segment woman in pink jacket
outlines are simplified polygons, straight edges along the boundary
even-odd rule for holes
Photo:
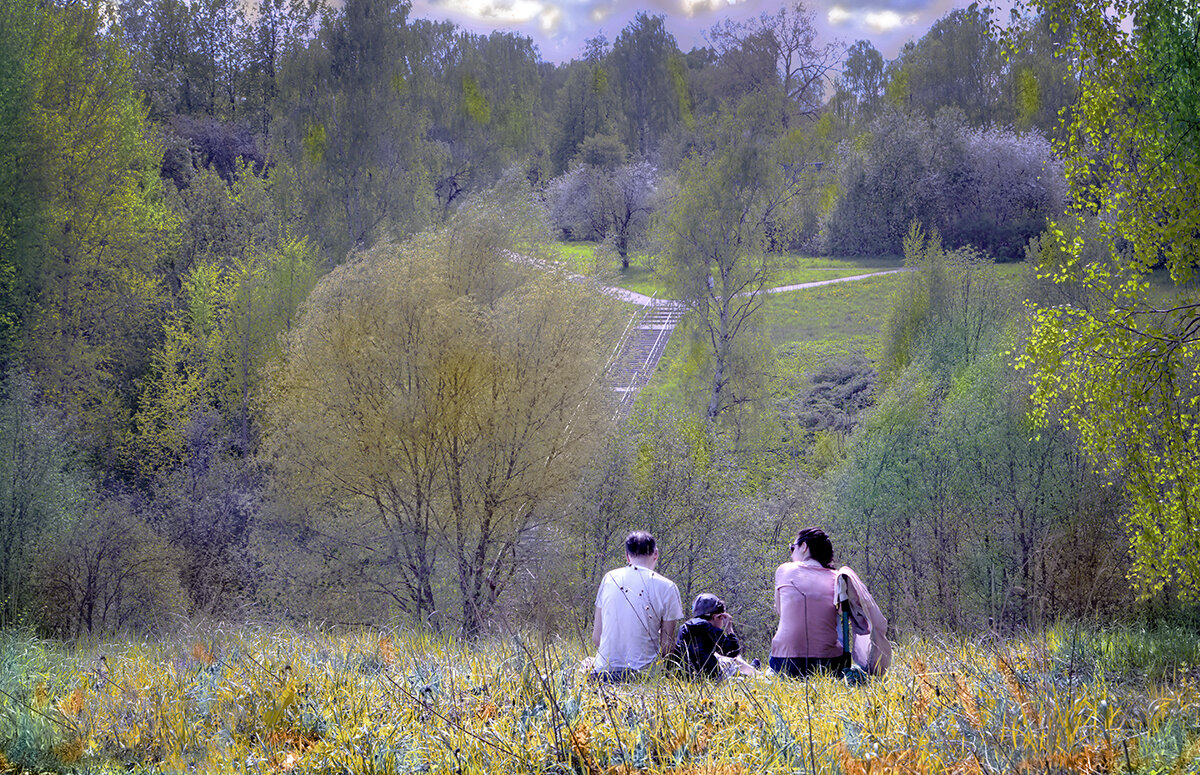
[[[771,645],[769,665],[773,671],[791,677],[803,677],[816,670],[840,670],[849,666],[849,658],[838,638],[839,617],[836,601],[836,572],[832,567],[833,547],[825,533],[820,528],[805,528],[790,546],[790,561],[779,566],[775,575],[775,609],[779,617],[779,625]]]

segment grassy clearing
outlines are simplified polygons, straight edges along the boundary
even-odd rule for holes
[[[771,295],[764,305],[762,313],[779,357],[798,361],[793,366],[810,368],[826,358],[860,352],[875,361],[881,339],[880,335],[892,305],[894,295],[904,281],[903,274],[891,274],[827,286]]]
[[[762,677],[713,686],[661,675],[636,685],[603,688],[588,683],[578,669],[583,652],[577,644],[535,639],[497,641],[472,648],[446,639],[369,629],[347,634],[243,628],[196,630],[156,642],[106,642],[79,648],[41,642],[22,632],[0,632],[0,771],[396,773],[408,772],[737,774],[766,772],[937,773],[1195,772],[1200,763],[1200,696],[1194,666],[1200,663],[1195,633],[1089,632],[1052,631],[1038,638],[984,643],[939,639],[904,643],[888,676],[856,688],[830,677],[798,682]]]

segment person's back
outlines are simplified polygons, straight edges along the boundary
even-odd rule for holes
[[[776,586],[779,603],[779,627],[772,641],[771,656],[789,658],[834,658],[843,655],[843,649],[838,640],[838,615],[835,599],[836,571],[821,566],[792,562],[780,566],[776,573]]]
[[[596,604],[603,612],[604,622],[595,668],[599,671],[624,668],[642,670],[655,660],[660,650],[659,635],[664,620],[669,612],[673,614],[671,597],[678,601],[678,592],[675,584],[654,571],[633,564],[607,572],[599,588]]]
[[[839,640],[836,592],[836,573],[832,567],[833,545],[819,528],[808,528],[801,531],[789,548],[791,561],[780,565],[775,574],[775,609],[779,616],[779,626],[772,641],[769,663],[775,672],[794,677],[802,677],[817,669],[836,670],[848,666],[849,658]]]
[[[596,673],[607,679],[621,679],[630,671],[640,671],[650,666],[661,653],[667,653],[673,649],[676,623],[683,617],[678,588],[673,582],[654,571],[658,556],[654,538],[647,533],[634,532],[627,540],[627,558],[630,564],[607,573],[600,584],[596,600],[596,615],[593,632],[593,641],[598,649],[593,668]]]

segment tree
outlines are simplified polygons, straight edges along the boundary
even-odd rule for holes
[[[974,3],[965,9],[955,9],[937,21],[915,46],[902,50],[893,79],[901,82],[906,108],[919,110],[932,117],[942,108],[949,107],[962,111],[971,125],[982,126],[1009,120],[1003,98],[1005,62],[999,39],[993,29],[992,10]]]
[[[868,41],[859,40],[848,49],[841,74],[836,78],[834,100],[835,108],[843,120],[870,121],[882,105],[884,94],[884,60],[879,51]]]
[[[37,4],[29,0],[17,0],[0,8],[0,361],[7,363],[13,352],[20,327],[29,310],[36,267],[38,228],[38,198],[34,176],[28,174],[22,162],[34,150],[36,139],[32,132],[32,113],[34,77],[28,52],[35,46],[38,17]]]
[[[437,28],[427,43],[428,27],[421,28],[430,77],[437,82],[437,88],[429,89],[430,133],[442,153],[441,163],[434,167],[434,189],[445,218],[451,207],[474,191],[494,184],[502,172],[532,152],[539,138],[540,86],[536,52],[531,39],[497,31],[486,37],[465,33],[447,24],[444,29]]]
[[[1130,0],[1114,3],[1063,0],[1039,4],[1051,17],[1051,26],[1073,23],[1074,35],[1068,53],[1079,86],[1078,99],[1060,147],[1072,193],[1072,218],[1053,227],[1042,247],[1041,270],[1061,283],[1079,283],[1086,291],[1084,305],[1051,305],[1035,308],[1032,334],[1023,359],[1035,388],[1036,416],[1042,424],[1061,411],[1101,469],[1123,479],[1129,504],[1126,522],[1132,543],[1131,582],[1143,597],[1168,589],[1189,600],[1200,597],[1200,472],[1194,462],[1200,454],[1197,301],[1189,289],[1200,254],[1200,107],[1200,3]],[[1165,267],[1178,287],[1174,298],[1160,299],[1150,289],[1147,276],[1158,265]],[[1103,259],[1087,262],[1083,224],[1094,216]]]
[[[784,128],[788,128],[795,116],[813,117],[823,107],[826,79],[840,57],[836,43],[818,46],[813,12],[807,10],[801,1],[793,6],[785,6],[774,14],[764,12],[759,18],[740,23],[728,20],[713,27],[706,35],[718,55],[718,61],[736,72],[734,79],[737,91],[730,95],[735,101],[744,94],[765,94],[778,89],[785,106],[781,117]],[[774,68],[773,78],[768,73],[767,66]]]
[[[898,254],[909,226],[915,219],[939,231],[951,247],[972,244],[1004,261],[1022,258],[1027,241],[1041,232],[1046,219],[1061,213],[1066,193],[1060,164],[1053,155],[1048,141],[1035,132],[1021,134],[999,129],[977,130],[967,128],[960,114],[943,110],[933,120],[888,108],[871,126],[870,132],[840,146],[839,195],[825,218],[824,235],[828,249],[835,254]]]
[[[775,268],[775,260],[767,250],[782,209],[797,193],[810,165],[804,160],[789,158],[787,141],[778,144],[752,110],[759,102],[751,97],[741,117],[728,117],[720,139],[707,154],[698,154],[687,160],[681,172],[681,189],[663,226],[664,263],[677,294],[697,316],[699,330],[713,361],[706,414],[711,422],[740,398],[731,396],[727,390],[733,376],[730,368],[736,356],[734,346],[753,325],[753,319],[766,298],[764,292]]]
[[[313,238],[331,263],[341,262],[350,250],[368,247],[375,240],[395,233],[406,234],[427,223],[433,204],[428,175],[427,119],[413,85],[416,63],[409,55],[416,50],[408,22],[409,4],[403,0],[350,0],[341,9],[325,13],[317,37],[287,59],[280,85],[281,97],[290,107],[283,117],[278,138]]]
[[[631,419],[636,448],[629,472],[635,492],[634,508],[639,523],[654,534],[664,548],[663,572],[678,582],[684,599],[689,599],[714,583],[721,551],[720,528],[725,511],[720,501],[723,490],[715,439],[708,424],[699,418],[685,416],[667,405],[642,407]]]
[[[287,55],[299,48],[304,40],[312,34],[313,23],[318,14],[319,0],[259,0],[251,34],[253,39],[248,63],[249,77],[252,83],[248,88],[250,111],[258,113],[258,117],[253,119],[256,129],[264,136],[268,134],[276,100],[279,92],[279,81],[283,61]]]
[[[625,119],[620,129],[624,143],[639,156],[644,156],[655,150],[663,136],[675,126],[690,109],[690,105],[682,58],[675,39],[666,29],[664,16],[639,12],[633,21],[621,32],[613,46],[610,56]]]
[[[1074,105],[1076,85],[1070,73],[1071,65],[1068,57],[1059,54],[1066,49],[1071,37],[1073,25],[1072,20],[1054,20],[1051,13],[1028,14],[1017,8],[1001,41],[1008,64],[1005,101],[1009,104],[1014,127],[1022,132],[1034,127],[1047,137],[1058,137],[1061,126],[1060,112]]]
[[[33,134],[38,139],[29,167],[37,179],[44,214],[36,286],[37,311],[32,314],[24,353],[25,363],[49,402],[68,408],[87,442],[103,459],[112,453],[111,441],[125,433],[147,354],[156,337],[164,299],[157,260],[169,247],[175,224],[163,201],[157,149],[147,136],[144,111],[117,31],[105,26],[99,6],[74,4],[61,9],[47,8],[40,14],[35,59]]]
[[[621,165],[614,168],[581,164],[551,182],[547,190],[552,222],[564,231],[577,238],[610,238],[621,260],[623,270],[629,267],[629,248],[643,238],[649,227],[649,217],[657,207],[659,199],[657,170],[644,160]]]
[[[608,41],[602,36],[587,40],[584,59],[567,64],[566,81],[556,94],[555,103],[558,107],[555,119],[555,131],[551,152],[552,161],[556,172],[565,171],[587,138],[599,134],[615,134],[618,108],[609,65],[607,61],[609,52]]]
[[[174,549],[146,523],[127,500],[117,497],[93,496],[77,518],[58,525],[45,538],[34,573],[39,598],[41,627],[55,635],[69,637],[138,628],[146,630],[162,622],[165,616],[184,612]]]
[[[601,377],[612,333],[611,302],[595,290],[539,268],[512,262],[512,251],[531,247],[526,192],[519,198],[482,201],[459,211],[445,230],[402,246],[382,246],[326,278],[315,290],[272,383],[268,452],[278,474],[293,489],[332,499],[385,528],[388,545],[375,547],[399,573],[391,592],[396,606],[421,621],[457,601],[461,628],[472,634],[481,628],[521,566],[521,550],[538,527],[554,515],[559,496],[568,492],[607,423],[610,395]],[[457,591],[445,599],[449,579]]]
[[[889,615],[942,627],[974,626],[990,619],[995,625],[1035,626],[1064,612],[1086,615],[1115,609],[1127,599],[1110,585],[1123,565],[1118,553],[1093,549],[1121,543],[1114,531],[1116,494],[1088,469],[1074,434],[1055,422],[1032,434],[1028,423],[1029,391],[1011,365],[1009,353],[1018,335],[1017,299],[998,279],[997,268],[968,249],[949,251],[914,228],[904,244],[911,271],[897,290],[882,343],[883,381],[875,406],[863,414],[849,442],[845,463],[833,471],[832,518],[849,540],[847,552],[880,582],[876,594],[888,601]]]
[[[33,575],[39,549],[48,533],[77,517],[85,499],[86,485],[77,452],[69,442],[70,426],[60,411],[39,401],[34,384],[27,374],[12,370],[5,376],[0,404],[0,622],[12,625],[34,609],[36,598]]]

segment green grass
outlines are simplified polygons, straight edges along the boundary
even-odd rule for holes
[[[222,626],[191,628],[162,640],[110,640],[73,645],[43,642],[22,631],[0,631],[0,772],[393,773],[424,772],[645,775],[747,775],[770,772],[941,773],[1195,772],[1200,762],[1200,703],[1195,666],[1199,660],[1195,632],[1053,630],[1027,638],[975,640],[943,636],[900,643],[890,672],[859,687],[825,676],[797,682],[765,675],[718,684],[694,683],[661,671],[642,683],[602,687],[587,682],[582,643],[530,634],[471,644],[418,631],[361,629],[351,632]]]
[[[888,314],[896,289],[906,280],[900,273],[815,288],[770,295],[764,305],[764,316],[776,348],[790,344],[837,341],[852,346],[860,346],[869,339],[877,339]]]

